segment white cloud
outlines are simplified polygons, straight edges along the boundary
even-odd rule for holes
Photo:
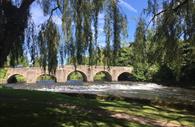
[[[32,18],[34,22],[37,26],[44,23],[48,18],[48,16],[44,16],[43,11],[39,5],[37,4],[33,4],[30,11]]]
[[[119,0],[119,4],[124,7],[133,12],[137,13],[138,11],[131,5],[123,0]]]

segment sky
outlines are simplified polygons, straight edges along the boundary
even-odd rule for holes
[[[147,4],[147,0],[119,0],[119,3],[120,11],[127,16],[128,24],[128,37],[125,39],[121,41],[123,41],[127,43],[131,42],[134,40],[134,36],[136,27],[136,25],[141,14],[144,8],[146,8]],[[48,18],[48,16],[43,16],[43,13],[41,8],[37,4],[33,4],[31,8],[31,12],[32,18],[37,26],[45,22]],[[105,35],[103,31],[104,19],[104,14],[100,14],[99,17],[99,25],[98,23],[99,29],[99,36],[98,41],[100,42],[105,42]],[[53,19],[58,26],[60,27],[62,22],[60,17],[54,15],[53,18]],[[101,43],[101,45],[105,45],[102,43]]]
[[[144,10],[147,6],[147,0],[120,0],[122,4],[121,3],[121,7],[124,13],[127,17],[128,21],[128,32],[129,36],[127,40],[128,41],[130,42],[134,40],[134,36],[137,23],[140,16],[143,11],[143,8]]]

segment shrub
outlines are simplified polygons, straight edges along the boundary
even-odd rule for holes
[[[195,63],[189,65],[187,65],[182,68],[181,71],[180,81],[185,82],[195,82]]]
[[[138,65],[134,66],[133,76],[135,77],[136,81],[151,81],[153,77],[153,76],[158,70],[158,66],[154,65],[152,66],[148,66],[148,64],[144,64],[140,63],[141,64],[136,64]]]
[[[172,82],[176,80],[174,79],[176,79],[172,69],[170,69],[167,65],[163,65],[159,68],[158,72],[153,75],[153,81],[158,82]]]

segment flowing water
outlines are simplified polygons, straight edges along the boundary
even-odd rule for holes
[[[156,100],[160,99],[160,100],[172,102],[172,101],[176,102],[180,102],[189,103],[195,105],[195,90],[191,90],[187,89],[172,87],[168,87],[153,83],[130,82],[125,82],[105,83],[86,83],[71,81],[71,82],[64,84],[53,83],[41,84],[40,83],[34,84],[8,84],[4,86],[15,89],[25,89],[29,90],[48,91],[52,92],[69,93],[80,93],[93,94],[110,95],[135,98],[145,99]]]

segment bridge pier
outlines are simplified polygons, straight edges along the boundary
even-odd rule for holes
[[[37,81],[36,76],[36,71],[28,71],[25,77],[26,78],[26,82],[29,83],[36,83],[36,79]]]
[[[112,76],[112,81],[115,82],[116,82],[118,81],[118,77],[114,76],[113,78]]]
[[[65,73],[66,75],[65,70],[61,69],[59,69],[58,71],[57,69],[55,76],[57,80],[57,82],[61,83],[66,82],[67,78],[66,80],[66,76]]]

